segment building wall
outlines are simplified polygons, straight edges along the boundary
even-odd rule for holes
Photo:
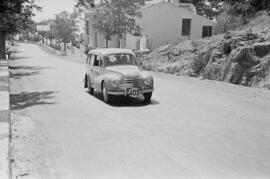
[[[147,42],[146,44],[148,37],[145,35],[144,35],[140,37],[135,36],[128,34],[126,36],[126,47],[127,49],[136,50],[134,49],[138,50],[142,50],[149,49],[149,46],[147,46]],[[137,48],[137,43],[139,43],[139,49],[137,49],[138,47]]]
[[[191,39],[198,39],[202,38],[203,25],[204,26],[211,26],[213,27],[215,23],[214,22],[203,17],[196,14],[193,14],[192,18],[191,29]]]
[[[114,37],[113,36],[109,42],[108,40],[108,48],[118,48],[119,46],[119,42],[118,38]],[[104,35],[103,35],[100,33],[98,34],[99,38],[98,36],[99,40],[99,43],[97,47],[98,48],[106,48],[106,41]],[[126,48],[126,41],[125,39],[121,39],[120,42],[120,47],[122,48]]]
[[[130,34],[127,34],[126,37],[126,48],[128,49],[132,49],[130,50],[136,49],[136,42],[138,41],[138,37],[134,36]]]
[[[142,9],[142,18],[137,18],[136,21],[142,27],[143,38],[135,37],[127,33],[126,38],[121,40],[121,48],[127,48],[132,50],[137,49],[138,43],[138,39],[140,39],[140,50],[147,48],[156,48],[159,46],[168,44],[177,43],[182,40],[190,40],[202,38],[202,32],[203,26],[213,26],[215,23],[201,16],[195,14],[185,9],[179,7],[174,3],[164,2],[160,2],[162,3],[155,4]],[[88,43],[88,47],[99,48],[104,48],[106,45],[104,36],[101,34],[96,32],[91,22],[93,21],[93,16],[86,13],[86,17],[89,21],[89,34],[86,34],[86,40]],[[191,19],[191,29],[190,36],[182,36],[182,19],[186,19],[184,18]],[[118,47],[118,42],[117,38],[113,38],[109,43],[109,47]],[[97,34],[98,44],[96,46],[95,40]],[[150,43],[146,44],[147,39]]]
[[[170,43],[176,43],[182,40],[193,39],[197,39],[202,38],[202,27],[205,25],[213,25],[213,22],[201,16],[192,13],[182,8],[180,8],[174,4],[167,2],[163,2],[147,7],[142,10],[142,18],[138,18],[137,21],[140,25],[142,29],[143,34],[149,37],[152,44],[152,48],[156,48],[156,47]],[[188,18],[192,19],[191,22],[191,33],[189,37],[182,36],[182,18]]]

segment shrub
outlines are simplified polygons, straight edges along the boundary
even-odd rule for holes
[[[257,13],[254,19],[250,22],[249,26],[258,27],[258,26],[261,27],[267,27],[270,23],[270,16],[269,18],[268,12],[264,11],[261,11],[257,12]]]
[[[214,34],[226,33],[227,32],[231,30],[233,30],[237,28],[238,26],[243,24],[242,19],[240,16],[235,16],[230,14],[226,12],[222,12],[216,19],[217,22],[214,28]]]

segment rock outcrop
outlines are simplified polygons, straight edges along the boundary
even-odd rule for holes
[[[269,87],[268,83],[262,86],[260,83],[269,75],[270,65],[269,57],[270,49],[270,41],[266,41],[262,42],[257,35],[245,34],[237,34],[228,39],[222,39],[218,47],[216,48],[210,48],[205,52],[200,53],[193,61],[193,69],[197,76],[202,76],[207,79],[223,81],[229,82],[234,84],[238,84],[248,86],[252,86]]]
[[[217,36],[210,39],[205,39],[194,41],[185,41],[175,45],[168,45],[161,47],[157,50],[154,50],[149,54],[142,56],[142,62],[145,69],[160,72],[164,72],[179,75],[184,75],[213,80],[224,81],[235,84],[247,86],[251,86],[270,89],[270,27],[260,28],[255,31],[250,28],[248,30],[236,31]]]

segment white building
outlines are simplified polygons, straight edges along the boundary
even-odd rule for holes
[[[196,10],[193,4],[189,3],[180,3],[176,0],[163,1],[165,0],[156,0],[145,3],[147,4],[142,8],[142,18],[136,18],[136,21],[140,26],[142,30],[142,36],[138,37],[131,34],[126,34],[126,38],[121,40],[115,39],[111,40],[108,47],[122,47],[134,50],[134,49],[139,50],[156,48],[162,45],[176,43],[182,40],[188,40],[197,39],[205,37],[212,36],[212,27],[214,24],[214,22],[196,14]],[[100,48],[105,47],[105,40],[102,34],[96,31],[91,23],[93,20],[94,11],[86,13],[86,36],[89,46],[94,47]]]

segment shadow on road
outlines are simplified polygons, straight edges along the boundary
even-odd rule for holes
[[[109,105],[113,107],[141,107],[151,105],[156,105],[160,104],[159,102],[153,99],[150,100],[152,101],[148,104],[144,103],[143,100],[143,96],[141,96],[134,98],[126,96],[113,96],[111,103]],[[102,101],[103,101],[103,98],[102,93],[95,93],[93,96],[98,99]]]
[[[26,57],[22,56],[15,56],[11,54],[10,60],[12,61],[16,61],[14,60],[18,61],[16,60],[27,59],[31,57],[28,57],[24,56]]]
[[[17,50],[12,50],[11,53],[17,53],[15,54],[22,53],[23,53],[23,51]]]
[[[10,72],[10,77],[16,79],[20,79],[22,77],[27,76],[38,75],[40,74],[40,70],[47,69],[53,69],[49,67],[30,66],[9,66]]]
[[[55,104],[55,102],[53,102],[50,100],[54,98],[53,94],[56,92],[50,91],[43,91],[41,92],[22,92],[18,94],[12,94],[10,95],[11,105],[11,110],[18,110],[25,109],[25,108],[37,105],[48,105]]]
[[[14,70],[38,70],[49,69],[53,69],[51,67],[47,67],[33,66],[9,66],[9,69]]]
[[[10,72],[10,77],[16,79],[20,79],[22,77],[27,76],[38,75],[41,73],[38,71],[34,71],[30,72],[22,72],[14,73]]]

